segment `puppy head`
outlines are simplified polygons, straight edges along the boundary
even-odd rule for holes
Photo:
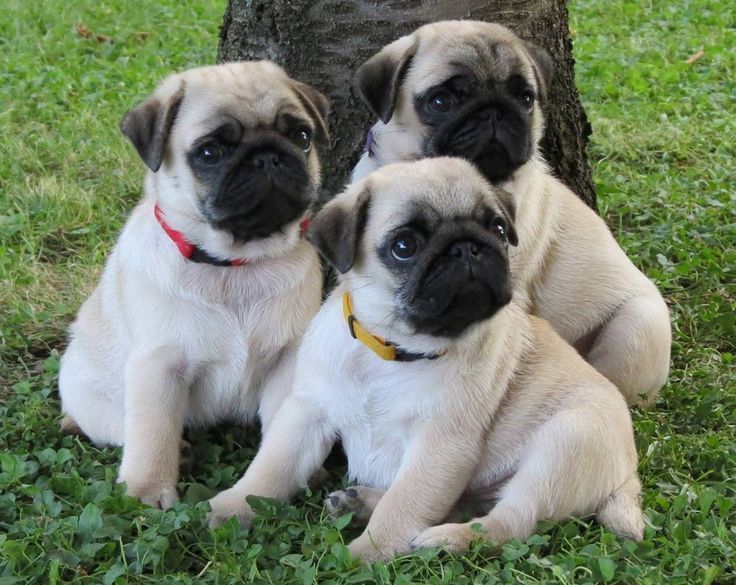
[[[241,244],[270,237],[301,218],[311,203],[320,181],[320,169],[315,144],[328,141],[326,122],[328,99],[311,87],[291,79],[276,65],[264,61],[227,64],[190,70],[167,78],[151,97],[125,115],[121,124],[122,133],[128,137],[151,172],[158,196],[186,216],[206,225],[212,231]]]
[[[361,66],[356,73],[355,85],[369,106],[384,124],[396,124],[392,130],[411,134],[418,156],[458,156],[474,162],[489,180],[496,182],[507,178],[536,152],[543,133],[544,120],[540,105],[544,104],[553,69],[552,60],[544,50],[522,40],[500,24],[472,21],[445,21],[426,25],[389,45]]]
[[[326,206],[313,220],[307,238],[343,276],[356,299],[356,305],[369,314],[365,325],[374,326],[389,323],[402,335],[420,334],[445,338],[458,338],[471,324],[487,319],[511,300],[511,290],[507,254],[508,244],[517,245],[511,197],[500,189],[491,186],[472,165],[460,159],[440,158],[386,166],[349,188]]]

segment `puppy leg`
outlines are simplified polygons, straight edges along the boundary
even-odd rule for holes
[[[118,480],[126,483],[129,494],[152,506],[167,508],[177,501],[176,485],[178,478],[180,451],[180,443],[188,400],[188,390],[189,382],[185,359],[181,351],[175,348],[162,347],[152,351],[131,356],[126,366],[125,417],[125,438],[122,461]]]
[[[597,520],[621,538],[639,541],[643,539],[644,523],[640,500],[641,485],[638,478],[634,475],[630,478],[606,500],[596,513]]]
[[[545,423],[533,437],[517,472],[501,490],[501,496],[495,507],[485,516],[463,523],[442,524],[424,531],[413,543],[413,548],[442,547],[455,552],[465,551],[473,539],[482,536],[499,546],[512,538],[525,539],[532,534],[538,522],[543,519],[564,520],[576,514],[584,515],[598,510],[599,517],[619,534],[636,533],[641,538],[636,509],[641,514],[638,502],[638,481],[626,480],[635,471],[625,469],[627,459],[618,445],[618,437],[612,437],[607,429],[609,421],[591,415],[586,410],[560,412]],[[480,533],[472,525],[479,525]]]
[[[259,404],[259,416],[263,433],[267,431],[273,419],[284,401],[291,393],[293,388],[296,369],[296,360],[300,340],[296,340],[286,347],[270,370],[263,382],[261,390],[261,396]]]
[[[269,373],[263,384],[259,406],[259,415],[262,431],[265,434],[278,410],[286,398],[291,394],[294,384],[298,349],[301,339],[296,339],[282,353],[278,360]],[[316,488],[325,482],[330,475],[323,467],[319,467],[311,477],[308,484],[311,488]]]
[[[671,329],[669,313],[666,304],[655,290],[651,295],[635,297],[624,303],[599,333],[590,351],[586,357],[587,361],[619,388],[629,404],[651,404],[666,380],[669,369],[671,342]]]
[[[479,428],[476,433],[466,424],[458,424],[448,419],[443,425],[433,420],[416,441],[416,448],[407,454],[397,477],[377,505],[364,532],[348,546],[353,555],[366,561],[385,559],[411,551],[412,542],[422,531],[447,517],[454,504],[464,491],[481,457],[483,431]]]
[[[59,377],[59,391],[62,403],[63,418],[60,425],[62,432],[72,434],[83,434],[97,446],[119,446],[123,444],[124,436],[124,407],[121,389],[105,387],[106,382],[95,372],[94,367],[85,356],[77,341],[73,340],[62,359]],[[113,396],[119,392],[120,399],[116,400],[104,393],[103,389],[109,391]]]
[[[352,512],[355,518],[363,522],[368,522],[379,501],[385,495],[386,490],[364,486],[354,486],[341,490],[330,493],[324,501],[324,505],[331,517],[335,518],[347,513]]]
[[[248,494],[286,500],[309,480],[326,458],[334,441],[334,435],[319,408],[297,396],[289,396],[274,417],[264,436],[259,451],[243,477],[231,488],[220,493],[210,500],[212,510],[208,518],[209,527],[218,526],[234,515],[244,527],[250,525],[254,514],[246,500]]]
[[[459,553],[466,551],[474,538],[483,537],[498,545],[514,538],[524,539],[531,535],[539,519],[539,504],[534,495],[522,492],[510,492],[509,497],[502,498],[488,515],[462,523],[446,523],[426,529],[412,542],[412,549],[429,548],[443,548],[452,552]],[[516,476],[508,485],[514,484],[516,489],[526,489],[529,481],[535,481],[532,477],[520,478]]]

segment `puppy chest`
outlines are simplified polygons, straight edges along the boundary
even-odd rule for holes
[[[362,424],[352,425],[341,430],[340,434],[348,460],[349,475],[359,483],[375,486],[386,487],[392,482],[411,443],[414,420],[392,418],[390,425],[386,420],[377,421],[366,418]]]
[[[394,479],[423,422],[421,413],[413,400],[404,400],[397,392],[396,388],[392,387],[390,392],[385,388],[375,392],[367,393],[352,401],[353,409],[338,428],[348,460],[349,475],[357,481],[368,485],[387,487]]]
[[[220,420],[251,420],[257,412],[262,387],[280,355],[281,347],[264,347],[261,342],[263,338],[236,329],[228,336],[224,336],[215,342],[213,352],[200,362],[195,380],[190,390],[192,416],[207,422],[214,422]]]

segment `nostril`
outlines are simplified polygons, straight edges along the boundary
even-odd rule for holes
[[[458,259],[470,257],[477,257],[481,251],[475,242],[467,241],[462,241],[452,244],[449,250],[450,255]]]
[[[255,168],[263,170],[264,169],[278,169],[282,164],[280,156],[277,152],[267,151],[262,151],[252,156],[252,164]]]

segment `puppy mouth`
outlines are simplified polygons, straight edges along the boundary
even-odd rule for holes
[[[516,170],[529,160],[531,153],[531,142],[528,123],[519,113],[515,107],[496,102],[484,102],[464,108],[452,119],[437,129],[427,142],[426,149],[431,156],[445,155],[461,157],[474,163],[489,180],[496,183],[508,178]]]
[[[239,163],[224,171],[218,192],[204,202],[203,214],[210,224],[216,229],[228,232],[238,241],[242,243],[283,233],[283,227],[303,216],[311,203],[311,181],[304,161],[290,152],[271,147],[264,150],[265,155],[249,153]],[[264,165],[259,162],[258,156],[279,160],[277,164]]]
[[[489,318],[511,300],[511,289],[509,284],[507,264],[502,254],[493,250],[486,250],[476,256],[455,257],[444,254],[435,258],[420,279],[410,300],[405,304],[408,320],[417,332],[444,337],[458,337],[472,324]]]

